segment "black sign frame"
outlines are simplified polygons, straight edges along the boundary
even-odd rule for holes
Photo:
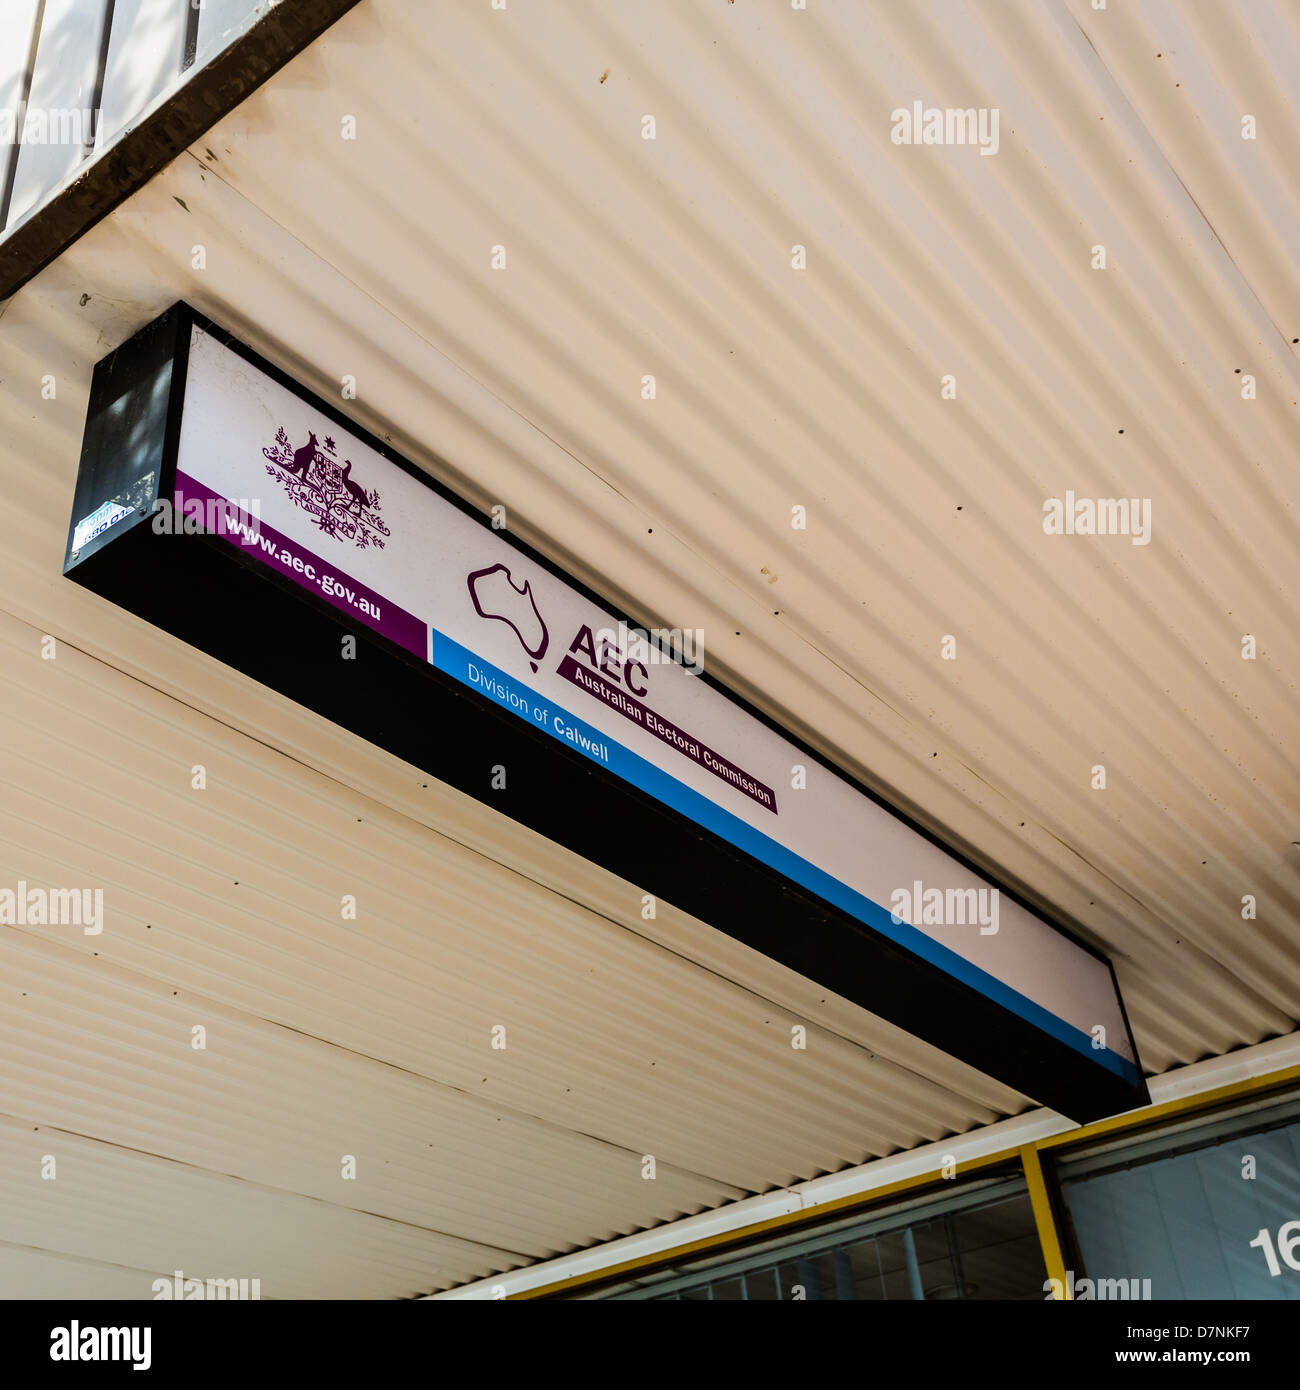
[[[64,567],[65,576],[235,669],[635,885],[1039,1102],[1083,1123],[1150,1103],[1146,1082],[1124,1080],[582,756],[508,713],[214,536],[161,534],[151,525],[155,503],[173,496],[191,329],[197,326],[487,528],[490,518],[185,302],[178,302],[97,364],[94,373]],[[1112,963],[1093,946],[707,673],[698,677],[1031,913],[1108,967],[1124,1011]],[[510,537],[524,556],[634,628],[648,628],[528,545]],[[131,512],[74,550],[74,524],[110,498]],[[353,632],[358,659],[339,661],[339,629]],[[491,766],[508,766],[507,787],[492,789]],[[451,741],[429,733],[440,726],[462,728],[464,736]],[[584,813],[557,818],[556,801]]]

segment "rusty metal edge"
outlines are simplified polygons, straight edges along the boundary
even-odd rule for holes
[[[182,84],[174,94],[99,156],[91,160],[71,183],[0,238],[0,303],[8,299],[93,227],[357,4],[359,0],[282,0]]]

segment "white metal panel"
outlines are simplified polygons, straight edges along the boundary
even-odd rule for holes
[[[200,12],[195,67],[201,66],[268,10],[273,0],[262,0],[259,4],[252,0],[205,0]]]
[[[77,1259],[141,1269],[136,1297],[151,1298],[153,1279],[179,1270],[196,1278],[258,1278],[267,1297],[348,1298],[365,1288],[372,1296],[406,1296],[433,1282],[452,1284],[496,1257],[480,1247],[395,1221],[379,1221],[363,1213],[129,1151],[49,1127],[36,1127],[0,1117],[0,1199],[6,1212],[6,1238],[15,1245],[53,1249]],[[39,1177],[48,1155],[56,1161],[53,1180]]]
[[[152,1272],[133,1270],[114,1263],[98,1262],[14,1246],[0,1242],[0,1286],[7,1299],[110,1300],[152,1298],[151,1281]]]
[[[32,43],[40,0],[10,0],[0,27],[0,114],[5,126],[0,132],[5,138],[0,143],[0,190],[4,187],[11,161],[15,158],[21,137],[22,113],[18,106],[24,97],[28,66],[32,53]]]
[[[132,124],[169,86],[180,82],[188,8],[187,0],[116,0],[104,77],[97,150],[103,149],[124,128]]]
[[[28,104],[28,118],[32,123],[20,149],[8,221],[11,226],[84,160],[93,132],[92,105],[94,100],[107,0],[46,0]]]
[[[28,63],[31,56],[32,42],[40,0],[9,0],[6,6],[3,25],[0,25],[0,110],[13,113],[22,97]]]

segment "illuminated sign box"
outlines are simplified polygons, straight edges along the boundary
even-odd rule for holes
[[[1148,1101],[1111,965],[844,776],[703,673],[687,632],[671,660],[647,628],[628,619],[187,306],[179,303],[96,367],[65,568],[69,577],[715,927],[1038,1100],[1082,1121]],[[342,660],[340,629],[356,636],[356,659]]]

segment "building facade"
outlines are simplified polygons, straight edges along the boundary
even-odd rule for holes
[[[1063,0],[1044,5],[357,3],[17,0],[0,25],[0,469],[6,502],[0,570],[0,1174],[6,1197],[0,1288],[5,1298],[138,1298],[238,1282],[268,1298],[812,1300],[1274,1300],[1300,1297],[1300,918],[1294,426],[1298,385],[1296,28],[1280,0],[1223,9]],[[177,471],[220,507],[186,529]]]

